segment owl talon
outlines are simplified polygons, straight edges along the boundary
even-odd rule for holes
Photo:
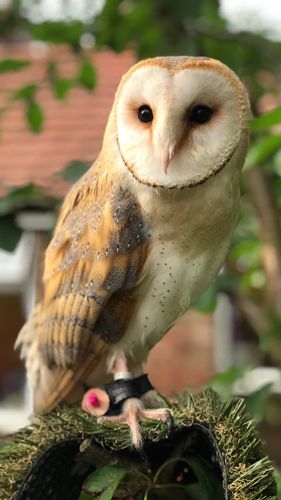
[[[143,443],[139,421],[141,415],[142,409],[142,404],[140,400],[136,398],[130,398],[125,401],[121,415],[111,416],[103,416],[98,419],[98,423],[125,424],[129,426],[131,435],[132,442],[133,446],[137,449],[142,449]]]
[[[172,422],[173,422],[171,414],[169,410],[165,408],[153,409],[144,409],[141,401],[136,398],[130,398],[125,401],[122,414],[115,416],[103,416],[98,418],[98,423],[125,424],[129,426],[130,428],[132,443],[135,448],[139,450],[143,448],[143,441],[141,433],[140,423],[139,423],[142,418],[162,421],[167,422],[168,432],[170,433],[172,426]]]
[[[171,432],[173,423],[172,417],[168,408],[158,408],[148,409],[144,408],[143,402],[140,398],[145,394],[153,389],[146,374],[132,379],[123,379],[117,380],[112,383],[88,390],[83,397],[82,408],[98,418],[98,423],[125,424],[130,427],[132,443],[136,449],[140,450],[143,444],[139,420],[143,418],[158,420],[167,422],[168,434]]]

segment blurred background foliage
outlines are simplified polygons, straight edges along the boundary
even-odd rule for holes
[[[56,44],[69,44],[79,59],[79,72],[69,79],[60,78],[56,64],[50,62],[46,68],[46,78],[56,99],[67,100],[73,86],[79,85],[90,91],[94,90],[98,76],[87,55],[87,51],[108,47],[118,52],[129,48],[135,51],[137,58],[177,54],[202,55],[219,59],[234,69],[243,80],[249,91],[253,114],[251,129],[250,145],[242,181],[242,199],[240,216],[223,273],[219,275],[216,281],[198,301],[195,307],[205,312],[212,312],[216,305],[218,291],[228,293],[236,309],[240,324],[246,324],[256,338],[260,346],[257,363],[280,366],[281,358],[281,228],[280,224],[281,206],[281,113],[279,92],[281,76],[281,43],[270,39],[267,33],[234,31],[220,13],[218,0],[155,0],[112,0],[85,3],[84,14],[77,19],[68,9],[69,1],[63,1],[64,15],[57,21],[47,20],[40,10],[40,0],[14,0],[0,4],[1,33],[0,38],[1,42],[35,40]],[[11,189],[0,200],[0,247],[10,250],[14,248],[20,236],[20,230],[16,223],[16,213],[26,207],[47,210],[57,210],[60,200],[52,198],[37,186],[29,185]],[[26,125],[35,133],[40,133],[44,128],[44,112],[36,97],[40,82],[32,82],[21,88],[8,97],[6,105],[0,110],[0,130],[2,117],[14,100],[22,99],[25,104]],[[88,166],[81,161],[68,165],[60,175],[71,184],[87,170]],[[11,71],[21,71],[30,62],[19,60],[1,60],[0,73]],[[219,381],[221,393],[226,393],[236,377],[227,376]],[[257,396],[257,401],[264,401],[266,390]],[[270,106],[263,96],[270,96]]]

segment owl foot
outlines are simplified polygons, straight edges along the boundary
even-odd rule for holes
[[[157,420],[167,422],[169,427],[171,423],[171,415],[169,410],[165,408],[153,409],[145,409],[140,399],[134,398],[129,398],[124,402],[122,414],[114,416],[103,416],[98,418],[98,423],[125,424],[129,426],[131,434],[132,444],[137,449],[142,449],[143,443],[140,425],[139,421],[143,418]]]
[[[139,450],[142,446],[142,438],[139,420],[143,418],[165,421],[168,425],[168,432],[170,432],[172,425],[172,418],[170,412],[167,408],[161,408],[145,409],[143,403],[140,398],[153,389],[148,379],[147,375],[142,375],[133,379],[121,379],[109,384],[106,384],[97,388],[90,389],[84,396],[82,403],[82,408],[88,412],[98,417],[98,423],[126,424],[130,427],[132,443]]]

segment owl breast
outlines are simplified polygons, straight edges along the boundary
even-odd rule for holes
[[[217,175],[220,179],[213,180],[186,193],[171,194],[169,199],[161,200],[157,199],[157,209],[153,208],[153,201],[149,200],[149,196],[140,196],[139,201],[142,205],[145,215],[149,220],[151,231],[151,249],[146,264],[144,277],[138,287],[138,298],[133,316],[128,326],[126,334],[118,347],[123,350],[139,362],[144,362],[149,351],[173,324],[189,307],[196,298],[207,288],[222,266],[229,246],[231,234],[236,221],[239,205],[239,176],[226,170]]]

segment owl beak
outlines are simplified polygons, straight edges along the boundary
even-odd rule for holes
[[[171,146],[169,146],[166,150],[165,148],[162,157],[162,162],[164,171],[167,176],[167,174],[168,168],[175,155],[176,151],[176,149],[174,145]]]

